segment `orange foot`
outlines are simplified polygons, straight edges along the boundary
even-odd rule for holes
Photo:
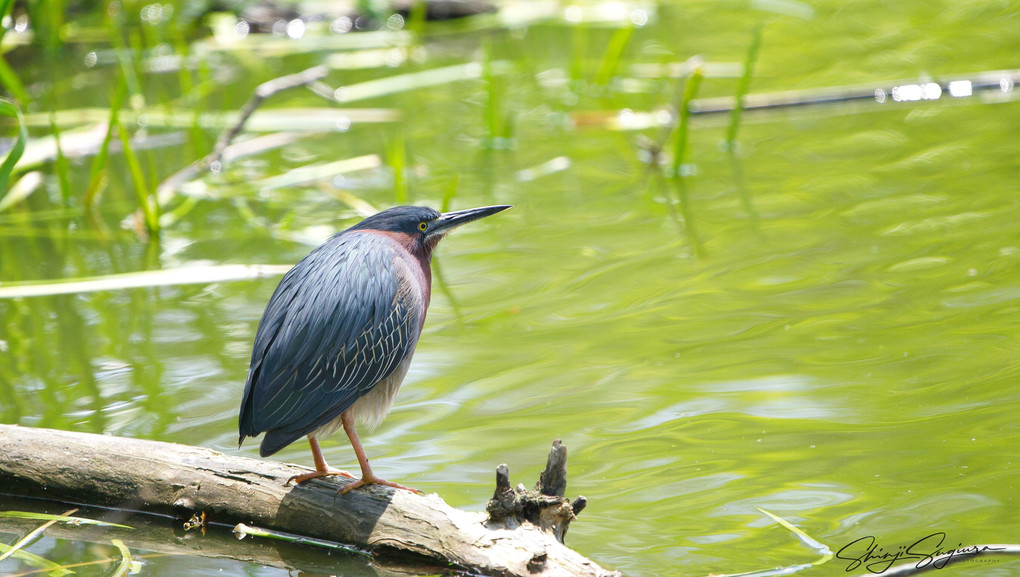
[[[292,483],[299,484],[312,479],[330,476],[343,476],[349,478],[354,478],[354,476],[345,471],[334,469],[330,467],[325,470],[317,470],[310,472],[293,476],[289,478],[284,486],[288,486]]]
[[[340,489],[339,494],[343,495],[357,488],[364,486],[373,484],[382,485],[413,492],[417,494],[422,494],[422,492],[416,489],[408,487],[373,476],[364,476],[360,479],[352,483],[346,485]]]

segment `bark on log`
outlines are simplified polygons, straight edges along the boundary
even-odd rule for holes
[[[0,424],[0,492],[167,515],[183,521],[205,511],[207,521],[232,525],[238,523],[355,545],[383,558],[409,556],[495,577],[600,576],[614,575],[559,542],[555,534],[525,520],[513,528],[486,520],[486,515],[454,509],[435,494],[426,496],[375,486],[337,495],[341,480],[317,479],[295,487],[283,485],[288,478],[307,469],[273,461],[230,456],[209,449],[152,441]]]

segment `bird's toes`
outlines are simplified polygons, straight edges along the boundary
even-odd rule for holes
[[[348,478],[354,479],[355,476],[346,471],[330,468],[329,468],[328,472],[322,476],[342,476]]]
[[[348,484],[340,489],[339,494],[342,495],[360,487],[374,484],[386,486],[408,491],[418,494],[423,494],[422,491],[379,478],[375,477],[368,478],[363,477],[360,479]]]
[[[353,490],[366,484],[363,480],[360,480],[350,483],[339,489],[339,495],[343,495]]]
[[[353,475],[345,471],[330,468],[325,471],[320,471],[318,470],[302,474],[292,476],[286,481],[285,486],[289,486],[292,484],[299,484],[316,478],[320,478],[330,476],[341,476],[349,478],[355,478]]]
[[[284,485],[287,486],[296,485],[309,480],[315,478],[319,476],[317,472],[313,473],[309,473],[296,475],[292,476],[286,481]]]

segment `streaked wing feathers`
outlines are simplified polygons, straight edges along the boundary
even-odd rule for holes
[[[266,456],[336,418],[377,383],[391,373],[416,344],[422,320],[419,308],[408,302],[397,263],[399,247],[391,239],[377,234],[350,232],[334,236],[303,259],[285,275],[270,300],[258,328],[239,421],[241,438],[272,430],[270,446],[263,442],[262,453]]]

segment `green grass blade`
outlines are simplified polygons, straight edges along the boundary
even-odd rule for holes
[[[46,529],[59,521],[56,519],[50,519],[40,526],[30,532],[0,555],[0,561],[1,561],[20,551],[31,543],[45,531]],[[77,509],[68,510],[68,514],[78,511]]]
[[[7,518],[29,519],[33,520],[61,522],[73,525],[89,525],[109,527],[114,527],[126,529],[133,529],[133,527],[102,521],[87,518],[62,515],[56,515],[40,513],[19,511],[0,511],[0,517]]]
[[[284,173],[251,182],[253,186],[262,191],[305,186],[317,181],[327,181],[334,177],[359,171],[374,170],[382,166],[382,160],[378,155],[369,154],[322,164],[311,164],[295,168]],[[404,190],[405,198],[401,202],[406,201],[406,190]]]
[[[41,172],[37,171],[31,171],[23,175],[9,187],[7,194],[2,198],[0,198],[0,213],[1,213],[18,204],[27,198],[41,186],[43,182],[43,177]]]
[[[731,113],[731,120],[727,131],[726,140],[727,147],[732,149],[735,143],[743,110],[744,100],[749,90],[754,68],[762,42],[763,25],[759,25],[754,29],[752,39],[744,64],[744,72],[738,84],[734,107]]]
[[[19,101],[23,103],[30,101],[31,98],[20,79],[0,53],[0,85],[4,88]]]
[[[122,558],[118,566],[111,575],[111,577],[125,577],[130,574],[134,563],[132,555],[128,547],[119,539],[113,539],[111,541],[113,545],[117,547],[121,554]]]
[[[805,532],[784,519],[768,511],[761,508],[756,508],[757,510],[766,515],[793,533],[804,543],[823,556],[811,565],[820,565],[832,559],[834,555],[829,547],[806,534]]]
[[[51,112],[51,121],[50,126],[53,134],[56,151],[55,168],[62,199],[65,206],[69,206],[72,193],[70,181],[70,165],[63,151],[61,143],[61,132],[59,127],[55,120],[55,113]]]
[[[620,28],[614,33],[607,47],[598,71],[595,77],[595,83],[602,85],[607,84],[615,75],[618,69],[624,53],[633,35],[635,26],[631,25]]]
[[[337,102],[347,103],[361,100],[377,98],[467,80],[477,80],[483,75],[483,66],[475,61],[416,72],[395,75],[340,87],[336,91]],[[511,68],[510,63],[503,61],[493,61],[491,65],[493,74],[507,74]]]
[[[15,550],[13,546],[0,543],[0,556],[17,559],[37,569],[41,573],[45,573],[51,577],[61,577],[65,575],[73,574],[74,572],[63,567],[59,564],[24,550],[19,549]]]
[[[99,195],[105,186],[107,179],[106,169],[109,158],[109,146],[119,125],[119,113],[127,93],[126,86],[122,80],[116,90],[110,106],[107,124],[107,132],[96,156],[91,165],[88,185],[83,198],[83,206],[87,209],[91,209]]]
[[[250,280],[263,277],[283,275],[292,265],[222,265],[220,266],[197,266],[88,277],[57,281],[14,283],[0,283],[0,299],[31,297],[148,287]]]
[[[366,218],[382,210],[367,201],[355,195],[349,191],[344,189],[337,189],[331,192],[339,201],[349,206],[362,218]]]
[[[424,34],[427,17],[427,2],[424,0],[413,0],[409,13],[407,23],[404,29],[413,34],[419,43]]]
[[[671,177],[678,177],[682,174],[680,170],[687,152],[689,127],[691,112],[691,103],[696,97],[704,75],[704,68],[698,64],[686,81],[681,101],[678,107],[678,119],[675,129],[674,150]]]
[[[117,124],[118,135],[123,147],[123,153],[131,175],[137,200],[144,217],[146,227],[150,235],[158,235],[160,229],[159,218],[159,207],[154,195],[147,186],[145,177],[141,166],[132,146],[130,137],[123,125]]]
[[[27,129],[20,108],[11,101],[0,99],[0,115],[12,117],[17,121],[18,127],[18,135],[13,146],[1,164],[0,162],[0,201],[7,191],[10,177],[22,155],[24,152],[28,139]]]
[[[402,111],[394,108],[345,108],[304,106],[300,107],[280,107],[257,111],[249,117],[244,127],[247,132],[303,131],[308,132],[334,132],[340,127],[366,123],[392,123],[402,119]],[[234,127],[239,121],[240,113],[235,111],[219,111],[175,109],[171,110],[153,107],[141,109],[137,112],[122,108],[118,110],[118,116],[128,127],[138,121],[138,114],[145,114],[148,128],[156,128],[220,131]],[[62,126],[106,122],[111,115],[111,108],[78,108],[56,111],[57,122]],[[26,126],[48,126],[50,121],[48,113],[25,114]]]

